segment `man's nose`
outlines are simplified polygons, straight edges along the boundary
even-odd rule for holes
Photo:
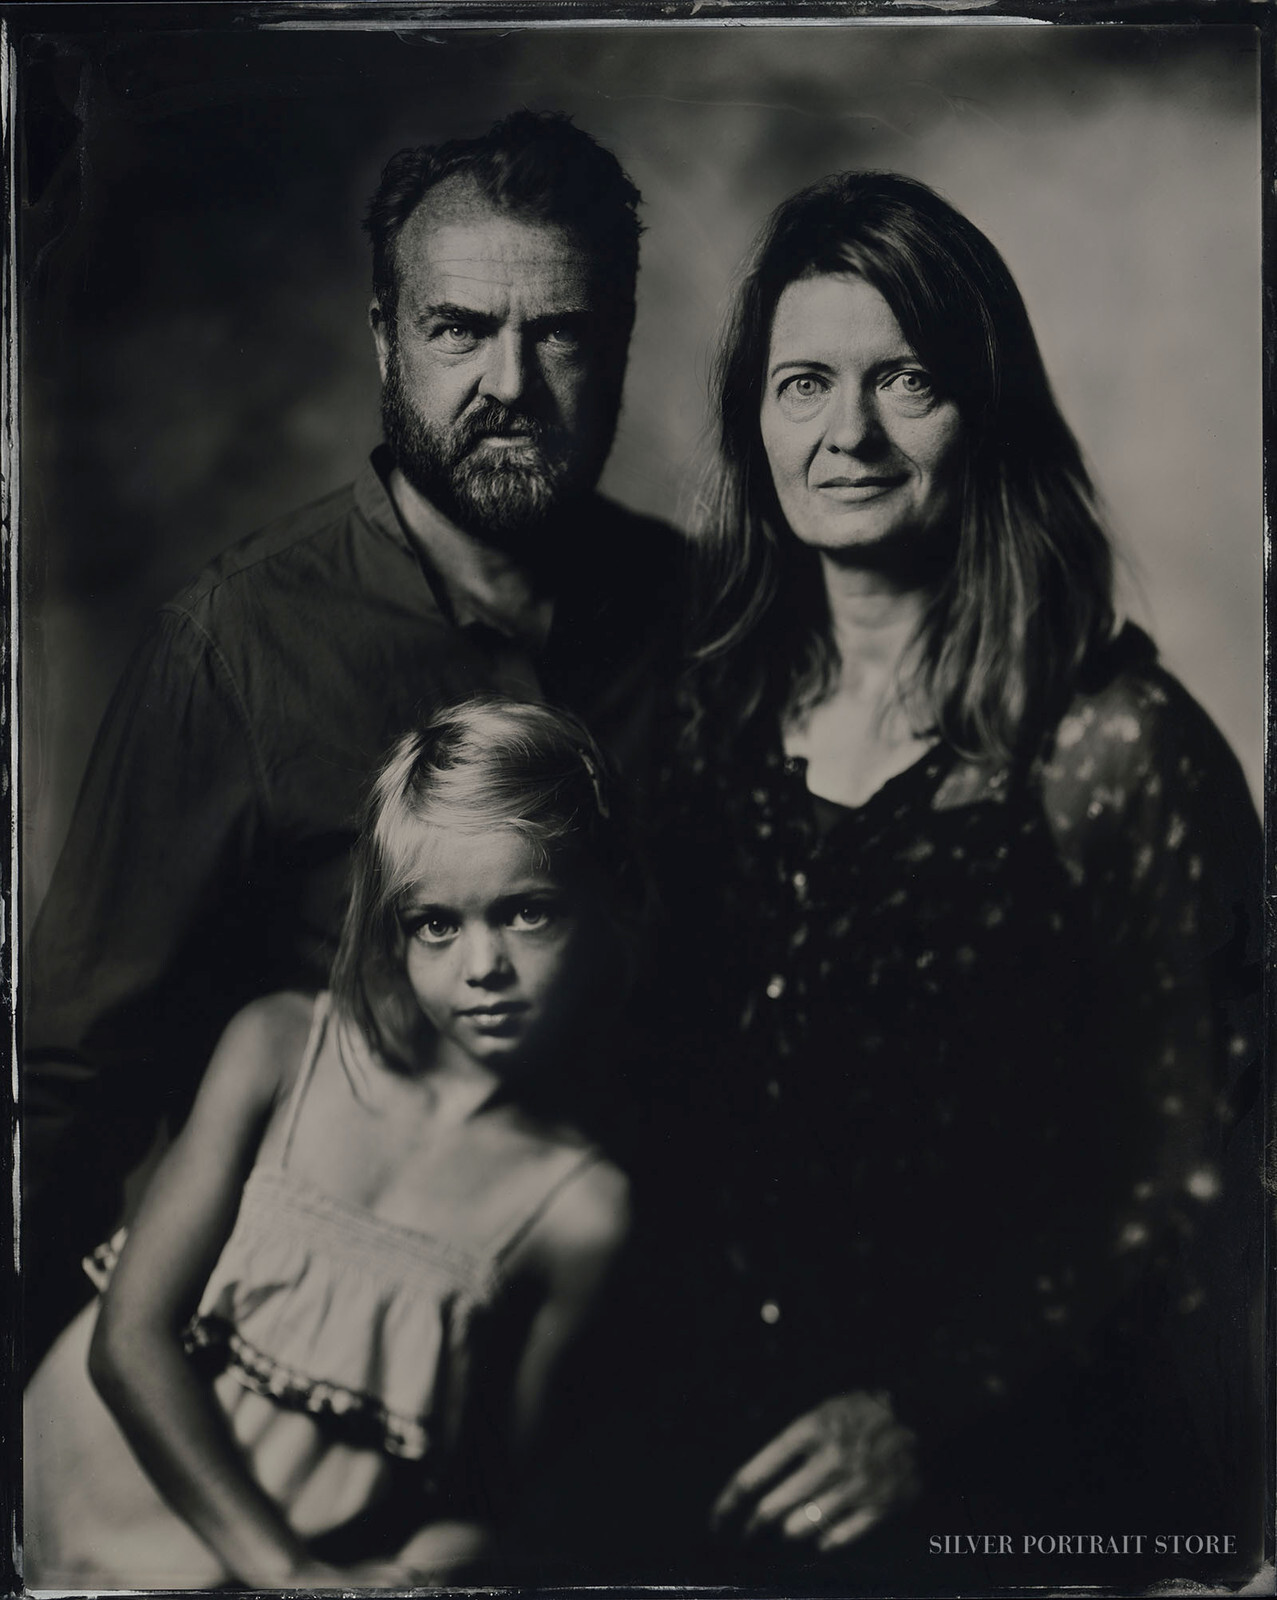
[[[872,398],[853,388],[848,388],[838,395],[831,410],[824,441],[826,448],[834,452],[861,456],[880,452],[886,437]]]
[[[464,937],[464,979],[469,986],[489,988],[503,985],[508,982],[513,970],[502,930],[486,926],[469,930]]]
[[[513,405],[524,393],[528,380],[528,359],[519,330],[506,328],[490,342],[489,355],[480,379],[480,393],[505,405]]]

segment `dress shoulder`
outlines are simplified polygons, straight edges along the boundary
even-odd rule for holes
[[[1212,719],[1181,683],[1158,660],[1154,647],[1142,631],[1128,625],[1087,675],[1046,744],[1038,770],[1048,822],[1067,859],[1126,830],[1135,830],[1127,839],[1135,848],[1178,850],[1190,832],[1226,830],[1257,833],[1258,824],[1240,764]]]

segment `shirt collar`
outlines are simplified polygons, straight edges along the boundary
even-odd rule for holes
[[[420,542],[410,537],[391,499],[388,482],[395,461],[384,443],[375,448],[356,479],[354,489],[356,504],[369,524],[408,551],[421,568],[438,608],[460,628],[478,627],[514,637],[514,630],[504,623],[485,596],[447,579],[433,564]]]

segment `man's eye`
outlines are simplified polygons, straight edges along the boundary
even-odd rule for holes
[[[459,323],[438,324],[432,332],[433,340],[448,352],[455,353],[465,352],[474,349],[478,342],[479,336],[477,330],[471,326]]]
[[[580,328],[574,324],[563,324],[549,328],[543,336],[545,342],[558,347],[571,348],[579,347],[582,341]]]

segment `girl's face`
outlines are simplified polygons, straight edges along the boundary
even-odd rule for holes
[[[406,974],[415,998],[444,1045],[458,1049],[473,1061],[498,1069],[515,1063],[546,1036],[569,1008],[580,963],[575,949],[581,919],[567,889],[544,869],[534,848],[512,829],[498,828],[481,835],[428,824],[424,830],[418,879],[399,912],[406,941]]]
[[[889,304],[870,283],[855,275],[821,275],[792,282],[779,297],[772,325],[760,416],[761,435],[782,512],[798,540],[830,553],[871,547],[886,539],[934,529],[952,509],[952,486],[960,453],[962,425],[956,404],[942,394],[909,345]]]

